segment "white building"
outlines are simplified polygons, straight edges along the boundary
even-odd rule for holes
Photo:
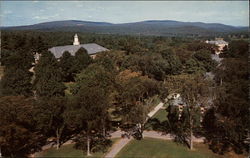
[[[78,38],[77,34],[75,34],[74,37],[73,45],[59,46],[53,47],[48,50],[57,58],[60,58],[66,50],[67,51],[73,56],[74,56],[77,51],[81,48],[84,48],[87,52],[92,58],[95,58],[97,53],[103,52],[105,51],[109,51],[108,49],[101,46],[95,43],[80,44],[80,42]]]
[[[223,48],[226,46],[228,46],[228,42],[224,41],[223,38],[215,38],[215,40],[211,40],[211,41],[206,40],[206,42],[205,43],[217,45],[215,46],[218,46],[218,50],[215,51],[216,54],[218,54],[222,53]]]

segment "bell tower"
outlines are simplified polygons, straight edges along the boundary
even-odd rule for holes
[[[73,45],[80,45],[80,42],[79,42],[77,34],[74,35],[74,40]]]

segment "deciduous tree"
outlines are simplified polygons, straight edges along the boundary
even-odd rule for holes
[[[40,150],[42,146],[46,142],[44,138],[40,131],[36,127],[36,123],[32,115],[33,109],[33,102],[31,99],[20,96],[6,96],[0,98],[0,122],[1,126],[0,131],[0,144],[2,156],[14,158],[19,157],[27,157],[31,154]]]
[[[81,145],[80,145],[82,150],[87,152],[87,156],[91,155],[90,154],[91,148],[91,140],[96,139],[96,135],[101,134],[103,131],[103,119],[108,116],[107,115],[107,106],[108,104],[107,95],[103,89],[97,86],[81,86],[73,101],[69,104],[67,112],[65,115],[67,122],[70,127],[75,129],[79,129],[78,138],[80,140],[86,140],[86,143],[81,142],[77,141],[77,142],[83,144]]]
[[[38,129],[43,132],[43,134],[47,137],[56,137],[55,142],[58,150],[61,145],[61,144],[68,140],[71,136],[72,135],[72,131],[68,128],[64,119],[64,115],[66,107],[67,101],[65,97],[59,97],[55,96],[50,98],[46,97],[42,97],[40,98],[36,101],[36,105],[34,107],[34,119],[36,120]]]
[[[176,107],[169,106],[168,111],[168,119],[170,123],[170,126],[172,130],[181,140],[185,142],[188,138],[189,142],[188,144],[191,151],[193,148],[193,135],[195,128],[199,128],[200,126],[200,106],[208,106],[208,100],[211,96],[210,95],[208,85],[210,84],[200,76],[195,76],[193,77],[188,79],[184,81],[183,82],[181,93],[181,97],[183,102],[183,110],[179,110],[178,106]]]

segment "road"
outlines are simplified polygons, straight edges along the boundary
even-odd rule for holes
[[[158,104],[153,110],[148,113],[148,117],[151,118],[152,117],[163,107],[164,103],[163,104],[162,102]]]
[[[143,137],[152,138],[160,139],[165,140],[173,140],[174,138],[175,137],[169,134],[165,134],[161,132],[153,131],[143,131]],[[121,136],[123,132],[120,130],[117,131],[113,133],[111,133],[111,138],[121,138]],[[193,137],[194,142],[200,143],[205,141],[203,140],[206,138],[202,137],[199,138]]]
[[[123,138],[121,139],[112,146],[110,151],[106,154],[104,158],[114,158],[121,149],[125,146],[132,140],[134,139],[131,137],[129,138],[131,139],[127,138]]]

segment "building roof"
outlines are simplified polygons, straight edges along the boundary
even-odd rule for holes
[[[223,40],[216,40],[214,41],[209,41],[206,43],[218,45],[223,44],[227,45],[229,43]]]
[[[52,53],[53,53],[56,58],[60,58],[63,54],[66,50],[67,51],[73,56],[74,56],[78,49],[82,48],[86,49],[88,54],[91,55],[93,55],[100,52],[107,51],[109,50],[95,43],[89,43],[89,44],[73,45],[59,46],[53,47],[48,50]]]

